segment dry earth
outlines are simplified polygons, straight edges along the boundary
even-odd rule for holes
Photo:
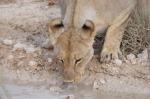
[[[53,56],[53,51],[46,49],[42,48],[43,43],[48,39],[47,34],[47,25],[50,19],[54,18],[59,16],[59,9],[56,5],[52,6],[48,6],[48,2],[40,2],[40,0],[30,0],[26,2],[22,0],[22,2],[0,2],[0,99],[55,99],[150,99],[150,64],[148,58],[148,53],[146,49],[136,58],[133,54],[128,55],[127,59],[123,63],[120,59],[111,64],[103,65],[99,63],[95,56],[89,64],[88,64],[85,76],[82,81],[78,84],[71,84],[67,85],[62,82],[61,68],[57,62],[53,63],[51,59]]]

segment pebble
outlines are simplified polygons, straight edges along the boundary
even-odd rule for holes
[[[48,58],[47,61],[50,63],[52,63],[52,58]]]
[[[93,88],[94,89],[99,89],[101,85],[104,85],[107,81],[105,79],[102,79],[94,81]]]
[[[14,56],[13,55],[9,55],[7,59],[9,60],[13,60],[14,58]]]
[[[20,42],[16,44],[15,44],[13,48],[13,51],[20,50],[24,50],[25,46],[26,45],[20,43]]]
[[[16,44],[15,43],[13,50],[13,51],[20,50],[25,50],[27,54],[28,53],[33,53],[38,50],[40,50],[40,48],[36,48],[32,45],[21,44],[20,42]]]
[[[24,48],[27,53],[33,53],[39,49],[34,47],[35,46],[29,45],[31,46],[25,46]]]
[[[115,64],[119,66],[123,65],[122,64],[122,60],[116,59],[112,62]]]
[[[112,71],[115,75],[117,73],[118,75],[119,71],[118,68],[114,67],[112,67]]]
[[[104,79],[100,79],[100,83],[103,84],[107,83],[106,82],[106,80]]]
[[[130,53],[132,54],[127,55],[127,59],[130,60],[132,60],[136,58],[134,54]]]
[[[37,68],[38,64],[36,61],[31,61],[27,64],[30,66],[34,68]]]
[[[136,64],[137,63],[136,60],[136,56],[135,55],[131,53],[132,54],[127,55],[127,60],[129,60],[132,64]]]
[[[57,86],[53,86],[51,87],[50,88],[50,92],[52,92],[58,94],[63,90],[59,87]]]
[[[148,49],[146,49],[140,54],[138,54],[138,58],[140,62],[147,61],[148,59]]]
[[[99,81],[94,81],[93,88],[94,89],[99,89],[100,84]]]
[[[13,41],[8,39],[4,39],[6,40],[3,40],[3,44],[8,45],[9,46],[13,44]]]

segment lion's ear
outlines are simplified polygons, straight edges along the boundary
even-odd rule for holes
[[[64,32],[64,26],[61,18],[58,18],[51,20],[49,26],[49,32],[50,40],[51,40],[54,45],[55,43],[57,40],[57,39],[61,34],[62,33]]]
[[[93,37],[91,38],[95,37],[96,33],[95,30],[95,26],[93,22],[89,20],[86,20],[82,27],[82,33],[83,31],[82,36],[90,38],[88,37]]]

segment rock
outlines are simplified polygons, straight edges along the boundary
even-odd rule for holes
[[[93,89],[99,89],[101,85],[104,85],[107,81],[103,78],[95,81],[94,80]]]
[[[94,81],[93,88],[94,89],[99,89],[100,84],[99,81]]]
[[[50,87],[50,92],[57,93],[58,94],[63,90],[59,87],[57,86],[54,86]]]
[[[18,67],[20,67],[24,65],[24,62],[23,61],[19,61],[17,64]]]
[[[118,74],[119,72],[118,68],[114,67],[110,68],[113,70],[110,71],[114,74]]]
[[[47,61],[50,63],[52,63],[52,58],[48,58]]]
[[[73,95],[65,95],[60,97],[62,98],[60,99],[75,99],[75,96]]]
[[[28,46],[24,46],[26,47],[24,48],[27,54],[28,53],[33,53],[41,48],[36,48],[32,45]]]
[[[28,53],[33,53],[38,50],[40,50],[40,48],[36,48],[32,45],[21,44],[20,42],[16,44],[15,43],[13,50],[13,51],[20,50],[25,50],[27,54]]]
[[[10,55],[6,58],[9,60],[13,60],[14,58],[14,56],[12,55]]]
[[[37,69],[38,63],[35,61],[30,61],[28,64],[29,66],[35,69],[36,67]]]
[[[141,62],[149,60],[148,59],[148,50],[146,49],[140,54],[138,54],[138,61]]]
[[[136,56],[135,55],[131,53],[132,54],[127,55],[127,60],[129,60],[132,64],[136,64],[137,63],[136,60]]]
[[[15,44],[13,48],[13,51],[20,50],[24,50],[24,49],[26,45],[20,43],[20,42],[16,44]]]
[[[130,60],[132,60],[136,58],[134,54],[130,53],[132,54],[127,55],[127,59]]]
[[[106,80],[104,79],[100,79],[100,83],[103,84],[107,83],[106,82]]]
[[[6,40],[3,40],[3,44],[8,45],[9,46],[13,44],[13,41],[8,39],[4,39]]]
[[[115,64],[119,66],[123,65],[122,64],[122,60],[116,59],[112,62]]]

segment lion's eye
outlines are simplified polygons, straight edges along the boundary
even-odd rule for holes
[[[57,58],[60,63],[64,63],[64,60],[60,58]]]
[[[62,59],[58,59],[60,63],[64,63],[64,60]]]
[[[60,59],[61,63],[64,63],[64,60],[61,59],[61,61]]]
[[[82,59],[83,58],[80,58],[76,60],[75,63],[76,64],[80,63]]]

